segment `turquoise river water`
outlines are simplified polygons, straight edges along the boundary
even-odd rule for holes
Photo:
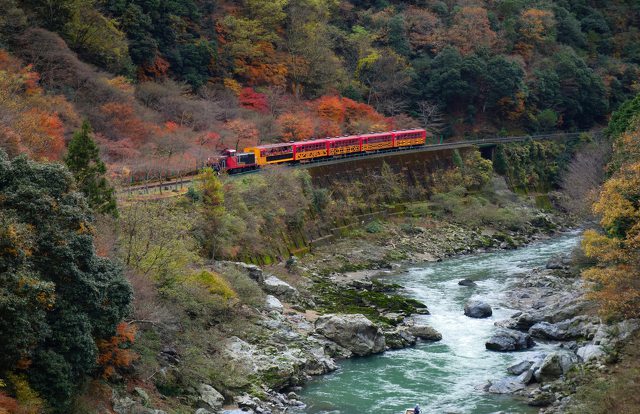
[[[487,351],[484,345],[495,329],[494,322],[508,317],[516,311],[503,306],[504,295],[511,284],[527,270],[544,265],[549,258],[557,254],[569,252],[578,243],[579,233],[572,233],[538,243],[516,250],[472,255],[411,268],[405,273],[394,276],[388,280],[405,286],[405,294],[427,304],[432,315],[422,317],[443,335],[443,340],[436,343],[419,342],[417,346],[369,357],[357,358],[343,361],[336,372],[316,378],[299,392],[300,397],[308,405],[300,414],[404,414],[404,409],[419,403],[425,414],[445,413],[484,414],[501,412],[510,413],[534,413],[538,411],[509,396],[490,395],[481,390],[487,380],[495,380],[506,376],[506,368],[532,354],[538,353],[554,345],[538,344],[531,350],[513,353],[502,353]],[[493,307],[493,317],[485,319],[472,319],[463,315],[464,302],[472,296],[479,297]],[[479,284],[476,288],[459,286],[457,282],[464,278],[471,278]]]

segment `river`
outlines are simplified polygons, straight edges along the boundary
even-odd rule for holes
[[[419,342],[417,346],[369,357],[357,358],[343,361],[336,372],[314,379],[298,394],[307,405],[303,414],[403,414],[405,409],[419,403],[425,414],[440,413],[486,414],[499,412],[516,413],[534,413],[538,411],[509,396],[492,395],[480,390],[485,381],[499,379],[506,376],[506,368],[532,354],[551,349],[554,345],[538,343],[532,350],[510,353],[487,352],[484,344],[495,329],[494,322],[508,317],[516,311],[504,306],[504,294],[512,283],[526,271],[544,265],[549,258],[557,254],[569,252],[579,241],[579,233],[571,233],[515,250],[472,255],[411,268],[391,280],[404,286],[408,295],[427,304],[432,314],[424,319],[443,335],[443,340],[436,343]],[[472,296],[478,297],[492,305],[493,317],[485,319],[472,319],[463,315],[464,302]],[[474,288],[460,286],[456,283],[463,278],[473,279],[479,285]]]

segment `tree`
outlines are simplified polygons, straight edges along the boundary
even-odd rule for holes
[[[32,387],[45,398],[55,413],[67,413],[75,391],[96,368],[97,348],[95,339],[110,338],[115,332],[115,327],[128,313],[132,294],[119,266],[105,258],[98,257],[94,251],[90,211],[83,196],[75,190],[73,177],[62,164],[39,164],[19,156],[10,162],[0,150],[0,176],[4,177],[0,189],[0,295],[3,299],[0,303],[0,331],[0,375],[4,378],[6,373],[20,366]]]
[[[277,118],[277,123],[281,132],[282,141],[297,141],[309,139],[314,135],[314,126],[312,120],[308,114],[300,112],[301,113],[286,113]]]
[[[74,176],[79,188],[86,197],[90,206],[98,213],[117,215],[117,207],[114,193],[114,189],[110,186],[105,177],[106,169],[104,162],[100,159],[98,147],[91,137],[91,127],[86,119],[82,125],[81,129],[75,132],[73,137],[68,146],[68,152],[64,159],[65,163]]]
[[[455,14],[452,27],[449,29],[448,34],[451,43],[457,47],[464,56],[481,48],[492,49],[497,40],[497,35],[492,29],[488,17],[487,10],[481,7],[472,7],[468,6],[462,8]]]
[[[444,117],[441,111],[437,105],[429,101],[420,101],[417,103],[418,113],[419,117],[422,123],[423,128],[435,135],[439,134],[442,130],[444,125]]]

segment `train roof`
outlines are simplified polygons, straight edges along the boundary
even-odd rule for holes
[[[343,136],[333,137],[329,137],[304,141],[287,142],[279,143],[267,144],[250,147],[244,150],[251,149],[270,149],[274,148],[298,145],[321,143],[325,142],[328,140],[342,140],[357,139],[363,137],[372,137],[391,134],[394,133],[396,134],[401,133],[420,132],[424,132],[424,129],[409,129],[405,130],[389,131],[366,133],[368,134],[359,134]]]

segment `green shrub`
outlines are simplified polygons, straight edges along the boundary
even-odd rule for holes
[[[379,220],[375,220],[367,224],[365,228],[366,232],[373,234],[381,233],[384,229],[382,224]]]

